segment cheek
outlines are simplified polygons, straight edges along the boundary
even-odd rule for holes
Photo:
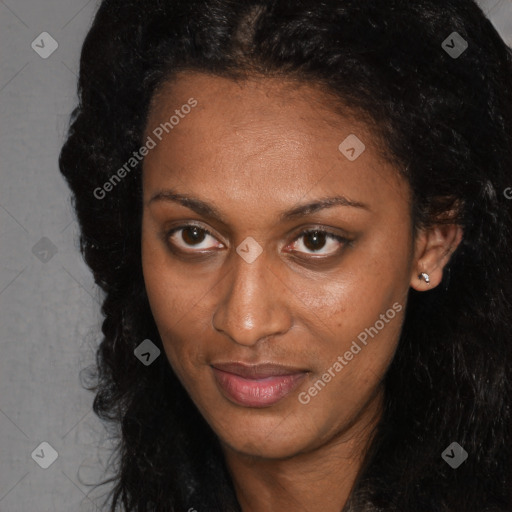
[[[191,289],[181,285],[185,279],[184,274],[179,272],[179,266],[172,261],[163,241],[159,239],[150,222],[143,218],[141,248],[143,274],[147,293],[153,315],[159,329],[164,332],[173,325],[179,323],[181,318],[186,314],[187,309],[190,309],[187,293]]]
[[[213,273],[192,272],[178,261],[171,258],[163,243],[145,229],[143,222],[142,241],[142,266],[147,295],[152,313],[160,335],[167,358],[175,371],[182,381],[189,380],[204,359],[204,345],[203,340],[207,338],[209,328],[211,329],[211,317],[205,309],[205,296],[214,286]]]
[[[315,343],[303,349],[309,361],[318,361],[312,377],[312,381],[325,376],[324,382],[334,382],[328,386],[331,391],[324,394],[324,399],[339,403],[340,391],[346,397],[348,390],[353,398],[366,396],[377,385],[391,361],[397,346],[403,319],[404,303],[402,289],[389,281],[383,282],[378,286],[374,286],[371,274],[364,274],[360,279],[357,273],[339,282],[329,284],[322,288],[317,299],[312,294],[304,315],[300,320],[310,332]]]
[[[329,276],[316,281],[299,277],[288,280],[288,285],[293,294],[299,298],[305,315],[313,324],[317,324],[329,339],[344,338],[357,335],[361,330],[372,325],[397,301],[404,307],[409,287],[410,271],[410,240],[407,235],[407,226],[402,226],[394,233],[388,229],[380,234],[361,240],[359,244],[346,250],[338,268]]]
[[[318,384],[317,389],[312,389],[312,398],[321,389],[322,398],[314,398],[308,406],[315,414],[322,415],[322,402],[332,404],[324,411],[331,411],[334,417],[353,400],[354,406],[367,400],[384,375],[394,355],[399,339],[409,286],[409,242],[406,228],[396,234],[388,232],[381,237],[376,237],[347,252],[340,269],[330,279],[317,282],[314,286],[305,282],[299,283],[294,287],[305,307],[302,321],[309,324],[309,330],[315,335],[316,343],[308,348],[308,355],[320,362],[317,373],[313,374],[306,392],[320,379],[324,382]],[[329,389],[323,392],[324,383]],[[309,398],[303,395],[305,402]]]
[[[202,271],[199,264],[193,270],[190,265],[186,265],[171,257],[163,245],[157,243],[149,237],[142,238],[142,258],[145,283],[151,310],[161,338],[165,354],[174,372],[204,416],[209,418],[208,407],[220,398],[213,384],[211,372],[207,364],[212,347],[211,339],[214,334],[212,323],[215,299],[216,285],[220,278],[225,272],[216,272],[211,269]]]
[[[380,389],[380,384],[392,360],[398,344],[406,303],[401,299],[402,289],[394,285],[391,277],[383,278],[377,286],[374,282],[374,274],[362,272],[322,288],[321,296],[334,298],[327,301],[310,301],[317,307],[309,309],[309,321],[317,342],[305,351],[309,360],[319,362],[307,383],[299,389],[297,398],[301,423],[312,431],[318,439],[325,440],[335,433],[341,425],[350,423],[371,400]]]

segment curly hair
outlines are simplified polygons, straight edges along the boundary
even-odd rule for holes
[[[159,86],[187,69],[224,77],[278,76],[321,85],[373,125],[385,142],[385,155],[407,179],[413,196],[413,224],[421,227],[449,221],[463,226],[464,238],[449,262],[441,285],[423,294],[410,288],[405,318],[395,357],[385,377],[385,410],[345,511],[462,512],[512,511],[511,483],[512,437],[511,397],[512,339],[512,203],[503,192],[512,185],[512,53],[474,0],[103,0],[83,45],[78,86],[79,99],[58,164],[70,188],[80,228],[80,250],[104,294],[102,336],[93,368],[94,411],[102,420],[118,428],[115,483],[110,495],[112,512],[121,504],[126,511],[187,511],[192,505],[200,511],[241,511],[218,441],[163,356],[147,367],[134,358],[134,349],[147,337],[164,350],[147,299],[141,264],[141,162],[102,200],[92,192],[108,180],[141,145],[151,100]],[[466,462],[455,471],[442,460],[441,452],[455,440],[470,454]],[[456,59],[445,51],[441,43],[455,31],[469,43],[465,52]]]

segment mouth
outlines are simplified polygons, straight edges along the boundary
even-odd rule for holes
[[[247,365],[236,362],[229,363],[218,363],[211,365],[217,385],[227,399],[235,403],[246,407],[259,408],[268,407],[276,403],[292,392],[307,375],[308,370],[268,363],[256,365]]]

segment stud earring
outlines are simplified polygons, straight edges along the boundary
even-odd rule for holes
[[[424,272],[423,272],[418,275],[419,280],[421,280],[423,278],[428,285],[430,282],[430,277],[428,273]]]

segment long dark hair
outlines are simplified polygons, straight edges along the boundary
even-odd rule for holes
[[[385,378],[385,412],[346,509],[351,511],[456,512],[511,511],[512,425],[511,421],[512,313],[512,203],[507,192],[512,186],[512,54],[474,0],[103,0],[84,43],[80,62],[79,101],[58,163],[72,191],[81,232],[80,249],[104,294],[102,337],[93,369],[96,413],[108,424],[120,427],[110,511],[122,504],[125,511],[241,511],[216,437],[200,415],[163,356],[147,367],[134,356],[133,349],[148,337],[164,352],[148,303],[141,268],[141,164],[136,167],[101,200],[92,192],[110,179],[142,145],[149,103],[158,86],[185,69],[236,78],[254,75],[279,76],[320,84],[357,112],[383,137],[382,154],[406,176],[414,197],[413,220],[415,227],[441,222],[445,211],[463,228],[464,238],[452,257],[439,286],[425,293],[409,291],[405,321],[396,355]],[[452,469],[440,455],[455,440],[469,455],[460,468]],[[445,43],[454,47],[454,31],[469,45],[461,55],[451,55]]]

